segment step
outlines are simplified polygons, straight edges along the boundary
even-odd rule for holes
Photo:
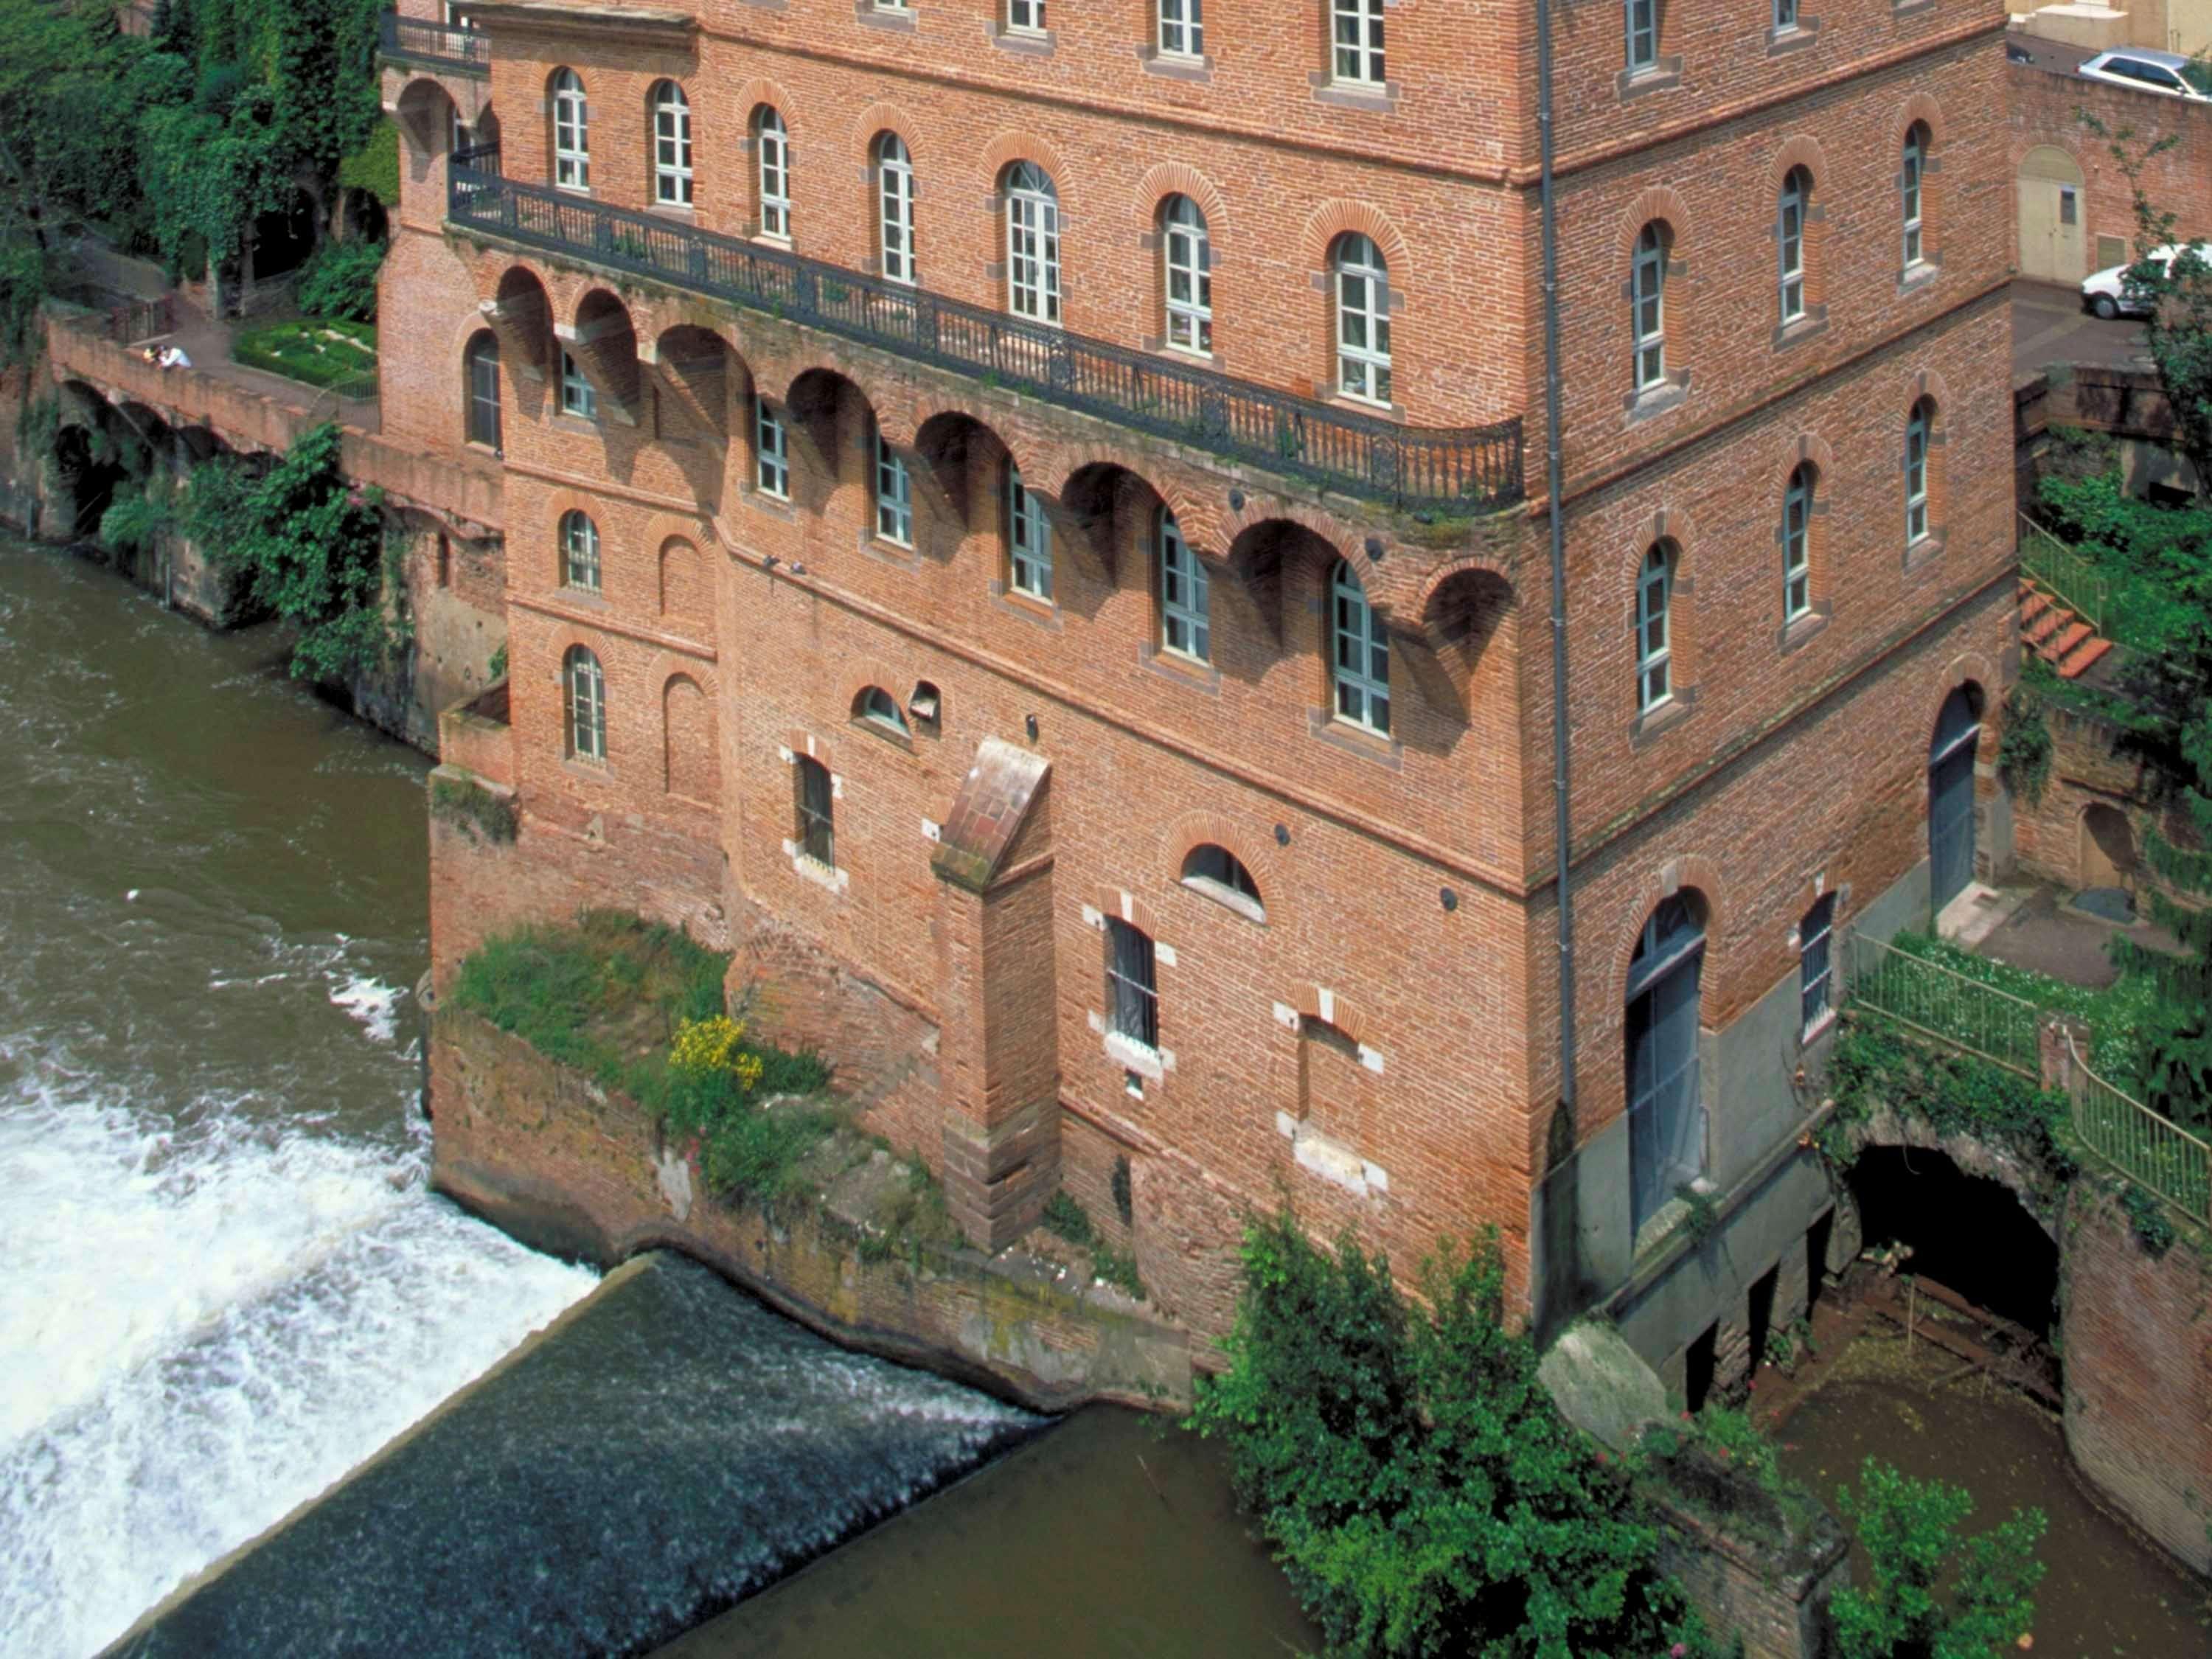
[[[2085,623],[2075,621],[2055,638],[2037,645],[2038,654],[2056,664],[2084,641],[2094,637],[2094,630]]]
[[[2112,641],[2093,635],[2065,656],[2057,666],[2061,678],[2074,679],[2084,674],[2112,649]]]
[[[2074,612],[2062,607],[2055,607],[2042,614],[2032,627],[2024,631],[2023,639],[2028,643],[2039,648],[2045,641],[2062,631],[2075,621]]]
[[[2051,602],[2048,596],[2038,590],[2029,587],[2023,589],[2019,605],[2021,624],[2025,629],[2039,617],[2051,609]]]

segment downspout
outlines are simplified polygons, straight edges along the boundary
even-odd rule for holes
[[[1551,597],[1555,861],[1559,942],[1559,1098],[1571,1123],[1576,1103],[1574,972],[1571,864],[1570,720],[1567,691],[1568,656],[1563,505],[1562,391],[1558,239],[1553,172],[1555,144],[1551,0],[1535,0],[1546,411],[1546,451]]]

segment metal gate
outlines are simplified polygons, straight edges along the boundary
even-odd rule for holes
[[[1943,705],[1930,750],[1929,772],[1929,827],[1933,908],[1937,913],[1972,880],[1976,847],[1974,762],[1979,725],[1969,692],[1963,687],[1954,690]]]

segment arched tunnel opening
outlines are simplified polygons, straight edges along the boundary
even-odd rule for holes
[[[1968,1174],[1944,1153],[1927,1148],[1885,1146],[1865,1148],[1850,1170],[1849,1183],[1860,1211],[1865,1244],[1871,1250],[1898,1243],[1911,1249],[1903,1270],[1953,1291],[1966,1300],[2046,1339],[2053,1331],[2058,1273],[2058,1248],[2011,1190],[1996,1180]]]
[[[82,424],[64,424],[55,435],[53,456],[56,472],[70,495],[72,536],[84,538],[95,534],[120,485],[128,476],[127,470],[109,447],[97,443],[92,432]]]

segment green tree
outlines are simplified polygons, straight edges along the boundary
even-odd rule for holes
[[[1190,1426],[1227,1444],[1239,1498],[1257,1515],[1293,1585],[1338,1653],[1402,1659],[1480,1655],[1480,1659],[1593,1659],[1664,1655],[1675,1642],[1703,1650],[1703,1639],[1677,1589],[1656,1569],[1656,1527],[1636,1513],[1626,1489],[1597,1466],[1592,1445],[1559,1418],[1538,1380],[1533,1345],[1504,1326],[1504,1268],[1494,1231],[1461,1257],[1448,1249],[1423,1267],[1423,1306],[1410,1306],[1393,1282],[1386,1258],[1368,1255],[1348,1233],[1332,1256],[1313,1248],[1286,1212],[1249,1226],[1241,1252],[1245,1279],[1224,1376],[1201,1384]]]
[[[81,233],[87,216],[128,195],[131,174],[131,137],[138,47],[117,30],[113,7],[84,0],[0,0],[0,237],[27,242],[45,256],[57,256]]]
[[[1869,1559],[1869,1583],[1838,1591],[1832,1605],[1842,1659],[1991,1659],[2029,1633],[2034,1613],[2032,1595],[2045,1571],[2033,1553],[2046,1523],[2039,1510],[2015,1510],[2009,1520],[1986,1533],[1962,1540],[1958,1528],[1973,1514],[1972,1498],[1965,1489],[1912,1479],[1871,1457],[1863,1467],[1859,1492],[1838,1489],[1838,1504]]]

